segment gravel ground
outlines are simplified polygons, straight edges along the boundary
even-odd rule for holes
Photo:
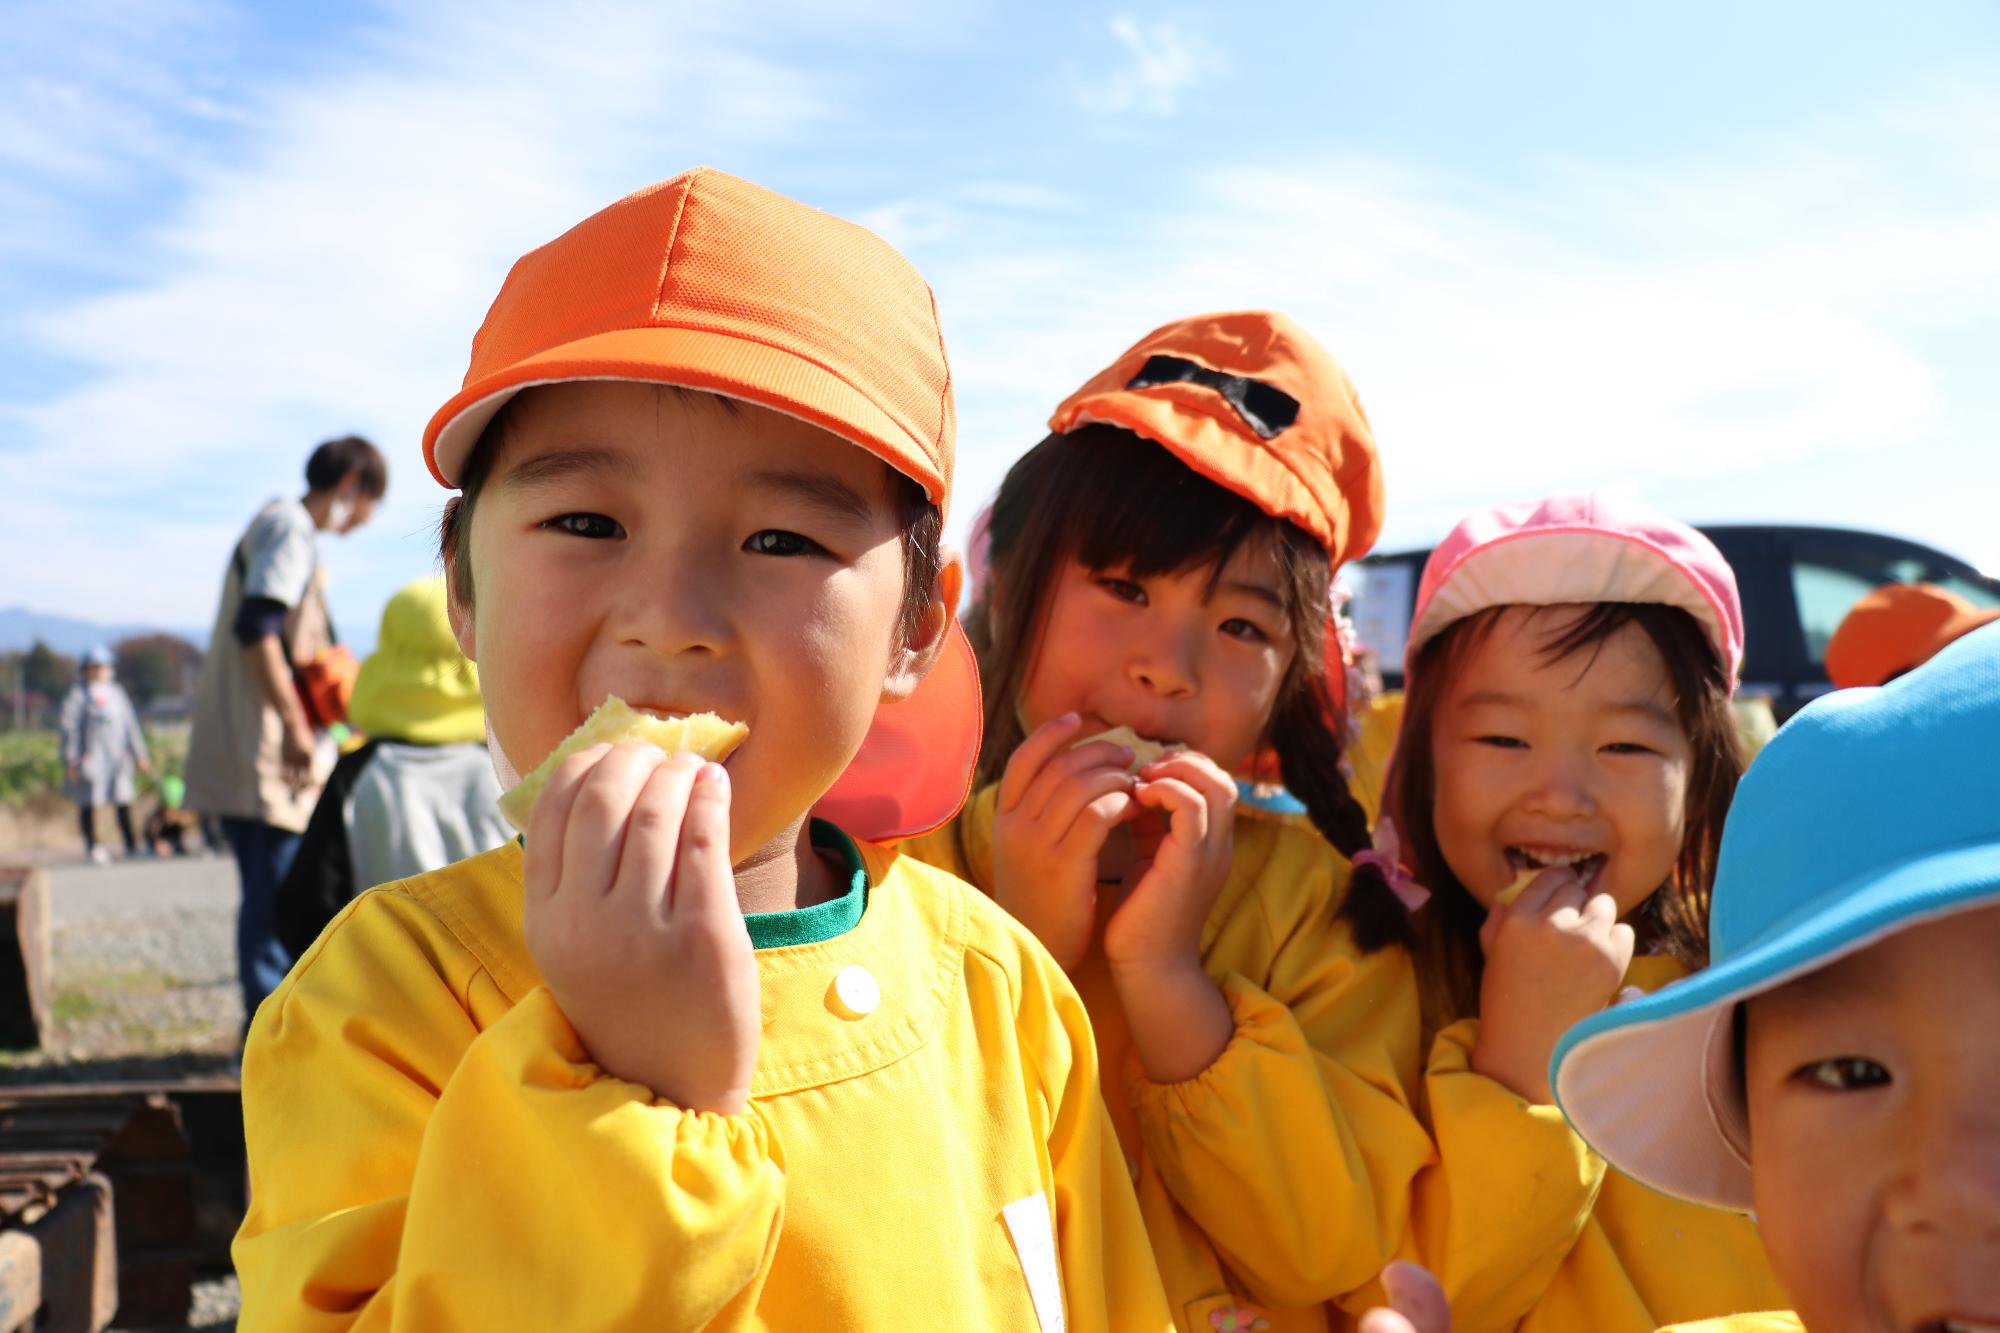
[[[0,1084],[24,1082],[69,1072],[88,1078],[117,1077],[127,1067],[164,1061],[178,1068],[213,1068],[232,1059],[243,1016],[235,982],[234,923],[238,887],[233,863],[226,855],[160,859],[142,857],[105,866],[52,864],[46,868],[52,942],[51,1026],[41,1051],[5,1057]]]
[[[242,1019],[234,957],[234,925],[238,888],[234,865],[226,855],[160,859],[142,857],[104,867],[51,861],[46,864],[52,952],[51,1026],[41,1052],[0,1054],[0,1086],[63,1080],[88,1081],[226,1072],[233,1066]],[[231,1275],[197,1283],[190,1329],[206,1333],[233,1330],[239,1299],[236,1280]]]

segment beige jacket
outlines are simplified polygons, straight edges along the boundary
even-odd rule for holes
[[[325,594],[325,569],[318,563],[313,523],[297,500],[281,498],[261,510],[232,553],[196,695],[185,773],[187,807],[206,814],[246,818],[302,833],[336,757],[330,744],[319,746],[310,783],[294,791],[283,777],[283,719],[262,695],[233,627],[246,594],[273,598],[290,607],[281,636],[290,662],[307,662],[333,641]]]

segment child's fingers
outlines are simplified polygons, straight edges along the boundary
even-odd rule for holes
[[[1406,1318],[1410,1327],[1418,1333],[1450,1333],[1450,1311],[1444,1291],[1438,1281],[1427,1269],[1412,1263],[1398,1261],[1387,1266],[1380,1277],[1393,1309]]]
[[[1179,751],[1171,754],[1143,768],[1140,773],[1142,780],[1151,781],[1167,778],[1179,780],[1199,792],[1212,806],[1220,804],[1234,805],[1238,793],[1235,780],[1204,754],[1194,751]]]
[[[1190,785],[1177,779],[1167,778],[1144,783],[1135,790],[1135,800],[1141,805],[1165,810],[1169,814],[1168,840],[1197,845],[1208,837],[1210,826],[1210,812],[1208,802]]]
[[[1129,788],[1119,788],[1090,801],[1074,815],[1056,845],[1056,853],[1065,859],[1088,857],[1094,858],[1102,851],[1111,829],[1131,816],[1136,804]]]
[[[1599,892],[1590,895],[1581,905],[1581,919],[1585,924],[1594,928],[1608,930],[1618,920],[1618,907],[1615,899],[1610,894]]]
[[[1130,775],[1119,769],[1096,769],[1077,774],[1056,789],[1037,818],[1061,840],[1073,825],[1081,812],[1107,796],[1118,794],[1129,795],[1135,784]]]
[[[611,749],[608,745],[598,744],[577,752],[556,767],[535,803],[524,842],[524,889],[530,901],[553,895],[559,886],[563,861],[563,850],[570,811],[584,779]]]
[[[634,804],[653,771],[667,758],[656,746],[622,741],[605,754],[581,783],[570,809],[563,840],[561,873],[564,885],[607,894],[613,885],[626,836],[627,824]]]
[[[1553,901],[1566,891],[1574,889],[1579,880],[1573,868],[1559,865],[1546,870],[1539,874],[1507,910],[1518,916],[1538,916],[1550,914],[1559,905]],[[1575,901],[1578,905],[1581,901],[1580,894]]]
[[[692,775],[672,881],[670,911],[674,917],[703,920],[711,924],[733,924],[741,930],[741,914],[735,894],[730,853],[730,782],[726,770],[720,764],[705,763]]]
[[[1622,921],[1614,924],[1611,928],[1609,937],[1613,952],[1612,956],[1618,964],[1621,975],[1628,969],[1636,949],[1636,933],[1631,925]]]
[[[653,916],[664,918],[691,785],[703,762],[697,755],[676,754],[651,770],[634,802],[625,829],[623,847],[611,892],[613,896],[648,905]]]
[[[1081,730],[1082,722],[1079,714],[1067,713],[1039,727],[1018,746],[1005,767],[996,800],[998,813],[1012,813],[1047,762],[1065,748]]]
[[[1359,1333],[1429,1333],[1425,1330],[1420,1330],[1396,1310],[1378,1307],[1364,1314],[1358,1325]]]
[[[1478,932],[1478,940],[1483,955],[1490,958],[1501,923],[1513,909],[1510,905],[1496,905],[1487,914],[1482,922]]]
[[[1204,754],[1185,750],[1169,756],[1141,770],[1141,778],[1148,783],[1166,779],[1180,780],[1196,791],[1207,805],[1207,827],[1211,832],[1227,827],[1233,815],[1238,793],[1235,780]]]
[[[1047,762],[1017,804],[1015,813],[1040,822],[1051,822],[1051,808],[1059,798],[1064,788],[1077,780],[1099,772],[1110,772],[1129,787],[1134,781],[1127,768],[1133,754],[1129,749],[1107,742],[1092,742],[1069,750]]]

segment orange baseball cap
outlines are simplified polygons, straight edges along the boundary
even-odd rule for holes
[[[954,460],[955,422],[950,373],[933,294],[913,265],[868,230],[721,172],[698,168],[620,199],[516,262],[475,337],[463,386],[429,421],[423,442],[426,463],[441,485],[455,487],[483,430],[510,397],[534,385],[594,379],[658,383],[716,393],[794,416],[867,450],[919,484],[942,512],[947,505]],[[860,752],[815,810],[858,838],[880,841],[926,833],[952,818],[970,790],[983,716],[973,655],[955,619],[937,666],[909,699],[881,707]]]
[[[2000,620],[2000,608],[1979,608],[1961,596],[1935,584],[1888,584],[1867,593],[1851,608],[1829,640],[1824,660],[1830,682],[1839,689],[1876,685],[1923,664],[1955,640],[1979,627]]]
[[[1310,533],[1325,547],[1334,568],[1367,552],[1380,534],[1384,501],[1382,474],[1372,432],[1352,382],[1341,365],[1295,321],[1275,311],[1244,311],[1195,316],[1166,324],[1144,337],[1060,404],[1048,422],[1053,431],[1066,434],[1094,421],[1121,427],[1161,445],[1194,471]],[[1335,711],[1344,713],[1349,694],[1345,670],[1351,663],[1335,622],[1328,629],[1326,687]]]
[[[1382,476],[1371,429],[1348,374],[1312,336],[1287,316],[1268,310],[1200,315],[1167,324],[1147,335],[1056,407],[1049,428],[1063,434],[1095,421],[1122,427],[1162,445],[1193,470],[1259,505],[1266,513],[1293,521],[1320,541],[1336,566],[1366,553],[1380,533],[1384,501]]]

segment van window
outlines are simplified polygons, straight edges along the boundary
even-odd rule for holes
[[[1855,603],[1881,583],[1900,580],[1878,580],[1835,567],[1801,560],[1793,565],[1793,583],[1805,648],[1809,659],[1815,666],[1824,669],[1826,648],[1832,634]]]
[[[1928,580],[1962,597],[1976,606],[1988,608],[2000,608],[2000,592],[1990,582],[1970,580],[1954,574]]]
[[[1938,554],[1895,541],[1853,534],[1838,537],[1817,534],[1800,540],[1795,547],[1791,574],[1805,649],[1812,664],[1823,671],[1826,643],[1853,605],[1866,593],[1884,584],[1926,582],[1942,586],[1983,607],[2000,605],[1992,588],[1942,563]]]

